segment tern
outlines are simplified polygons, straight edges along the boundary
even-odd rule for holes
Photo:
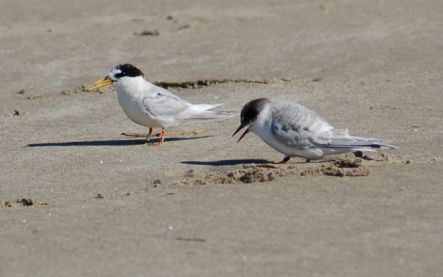
[[[396,147],[389,144],[389,141],[381,139],[350,136],[347,129],[336,129],[329,123],[314,111],[295,102],[285,101],[272,101],[266,98],[259,98],[249,102],[242,108],[240,118],[240,125],[232,136],[236,134],[245,127],[247,127],[246,131],[239,137],[238,142],[250,131],[256,134],[267,144],[280,153],[284,154],[284,159],[278,163],[286,163],[291,157],[296,156],[301,157],[306,159],[306,161],[321,159],[326,155],[362,151],[377,151],[383,149],[395,149]]]
[[[166,128],[190,120],[218,119],[230,117],[236,114],[231,111],[224,111],[214,110],[222,104],[193,104],[175,95],[169,91],[153,84],[144,78],[143,72],[132,64],[121,64],[116,66],[103,78],[97,81],[87,88],[90,90],[95,90],[112,85],[117,90],[118,102],[130,120],[138,124],[149,128],[148,134],[146,138],[149,142],[149,140],[154,128],[161,128],[160,139],[156,145],[161,145],[166,135]]]

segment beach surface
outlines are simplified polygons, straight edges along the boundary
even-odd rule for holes
[[[0,222],[0,276],[426,276],[443,276],[443,62],[443,2],[402,0],[386,1],[110,1],[2,0],[0,15]],[[284,158],[251,133],[239,143],[231,136],[239,124],[238,116],[226,120],[191,122],[169,129],[171,135],[160,148],[146,144],[143,138],[125,137],[121,133],[146,133],[147,129],[130,121],[119,106],[114,89],[88,93],[83,87],[103,77],[114,65],[130,62],[142,69],[147,79],[167,87],[174,93],[194,103],[223,103],[223,109],[239,111],[247,101],[260,97],[296,101],[315,110],[338,128],[349,128],[351,134],[391,140],[400,149],[369,155],[373,160],[360,160],[350,155],[335,156],[330,160],[310,162],[295,158],[283,166],[267,167],[269,162]]]

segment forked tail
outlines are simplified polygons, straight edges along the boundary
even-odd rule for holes
[[[330,147],[337,148],[349,148],[355,151],[377,151],[383,149],[395,149],[399,148],[393,145],[389,143],[391,142],[383,139],[369,138],[357,137],[351,136],[347,138],[335,138],[331,139]]]
[[[370,138],[351,136],[349,135],[347,130],[333,129],[332,132],[333,136],[329,142],[329,147],[336,148],[348,148],[354,151],[377,151],[383,149],[397,149],[398,147],[394,145],[393,146],[389,140],[380,139],[376,138]]]
[[[221,104],[212,105],[206,104],[195,104],[197,105],[193,105],[187,110],[188,116],[186,119],[195,120],[203,120],[218,119],[222,119],[232,117],[238,114],[238,112],[232,111],[216,110],[217,107],[221,106]]]

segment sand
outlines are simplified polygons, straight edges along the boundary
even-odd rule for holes
[[[107,1],[1,0],[0,23],[0,83],[0,276],[442,276],[443,244],[443,108],[442,78],[443,4],[439,1],[182,1]],[[391,139],[400,149],[371,156],[373,160],[356,160],[351,155],[333,158],[349,162],[325,161],[306,163],[297,157],[284,166],[268,167],[266,163],[284,158],[251,134],[239,144],[230,136],[240,123],[238,118],[212,122],[194,122],[171,129],[170,133],[204,130],[188,136],[170,137],[161,148],[145,144],[141,138],[124,137],[121,133],[139,133],[147,130],[129,121],[117,103],[115,92],[111,89],[98,93],[85,92],[82,87],[104,76],[114,65],[127,62],[137,65],[151,81],[164,85],[183,98],[196,103],[224,103],[224,107],[238,110],[250,99],[264,97],[297,101],[317,111],[338,128],[349,128],[352,134]]]

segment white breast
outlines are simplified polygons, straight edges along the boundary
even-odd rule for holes
[[[150,117],[143,107],[143,102],[144,94],[148,87],[146,87],[150,84],[146,82],[143,77],[139,76],[140,77],[125,77],[121,78],[118,82],[114,83],[114,87],[116,88],[117,92],[118,101],[120,105],[125,113],[131,120],[140,125],[148,127],[163,127],[158,121]]]

